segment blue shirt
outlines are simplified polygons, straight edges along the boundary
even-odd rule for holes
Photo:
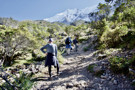
[[[40,49],[43,53],[47,53],[45,52],[50,53],[51,53],[56,56],[57,56],[57,45],[52,43],[50,43],[44,46]],[[45,48],[47,51],[44,51]]]
[[[66,48],[72,48],[71,45],[72,42],[70,37],[69,37],[65,40]],[[68,44],[66,44],[66,40],[69,39],[70,43]]]

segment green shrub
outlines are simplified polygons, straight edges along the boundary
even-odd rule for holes
[[[79,38],[78,42],[81,43],[84,41],[87,41],[89,39],[87,38]]]
[[[101,50],[106,48],[107,47],[106,44],[102,44],[98,46],[97,49]]]
[[[41,51],[37,50],[36,50],[31,52],[32,58],[31,60],[36,61],[42,61],[46,59],[45,53],[44,55]]]
[[[100,70],[100,71],[94,73],[95,76],[100,77],[102,75],[104,74],[102,73],[106,72],[104,70]]]
[[[89,65],[87,69],[89,72],[93,73],[94,72],[93,69],[95,65],[93,64],[91,65]]]
[[[135,45],[135,30],[131,30],[133,31],[128,31],[128,33],[124,36],[122,38],[124,42],[123,42],[119,45],[124,45],[122,47],[130,49],[133,49]]]
[[[64,62],[64,60],[63,56],[62,56],[60,51],[58,51],[58,53],[57,57],[59,62],[62,63]]]
[[[123,15],[123,21],[128,21],[130,23],[134,23],[135,17],[135,7],[130,7],[132,8],[128,8],[124,10]]]
[[[101,45],[100,44],[98,48],[100,49],[109,48],[121,47],[119,48],[126,48],[130,49],[134,48],[135,44],[135,25],[134,21],[135,17],[134,18],[135,14],[135,8],[133,7],[128,7],[130,8],[123,7],[124,5],[121,7],[125,8],[121,10],[123,10],[123,12],[117,12],[117,15],[116,15],[116,11],[113,16],[117,16],[115,17],[118,19],[114,21],[114,20],[109,21],[109,22],[104,20],[104,24],[103,24],[102,28],[100,28],[99,41]],[[97,27],[101,25],[99,23],[99,25]],[[119,9],[121,8],[119,7],[118,7]],[[117,9],[115,10],[117,11]],[[100,22],[102,22],[101,20]]]
[[[21,90],[29,90],[32,86],[34,82],[31,80],[31,75],[27,75],[23,73],[22,72],[20,78],[18,78],[18,82],[20,82],[18,84],[21,88]]]
[[[122,40],[122,38],[121,37],[126,35],[128,33],[128,29],[127,26],[119,26],[117,27],[113,30],[112,30],[108,28],[104,31],[100,38],[101,43],[105,44],[102,46],[109,47],[115,47],[120,44],[120,43]]]
[[[42,61],[46,59],[46,57],[45,56],[42,56],[38,57],[33,57],[32,60],[37,61]]]
[[[87,47],[84,47],[83,50],[85,52],[89,50],[89,49],[88,45]]]
[[[90,73],[94,73],[95,76],[100,77],[104,72],[104,70],[102,70],[95,72],[93,70],[94,66],[96,66],[96,64],[91,64],[93,65],[89,65],[87,69]]]
[[[34,82],[31,80],[31,75],[27,75],[21,72],[20,74],[22,75],[18,78],[15,79],[17,80],[12,83],[17,86],[17,90],[30,90],[30,87],[31,89]],[[14,90],[12,86],[11,86],[7,83],[5,83],[1,86],[6,90]]]
[[[62,54],[66,53],[66,49],[64,47],[61,51],[61,55]]]
[[[134,54],[130,60],[129,58],[129,64],[133,66],[135,66],[135,56]]]
[[[111,70],[115,73],[122,73],[127,74],[129,71],[129,61],[127,59],[123,58],[121,58],[116,56],[111,58],[110,59],[109,61],[111,65]]]

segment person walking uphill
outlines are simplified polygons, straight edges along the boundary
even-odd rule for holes
[[[48,42],[48,44],[47,44],[40,49],[41,51],[47,55],[45,63],[45,67],[48,66],[48,70],[50,78],[49,76],[50,81],[52,79],[51,76],[51,68],[52,64],[56,69],[57,66],[57,75],[59,75],[59,63],[57,59],[57,45],[55,44],[53,44],[53,40],[50,38]],[[45,48],[47,51],[44,51]]]
[[[73,43],[75,47],[75,51],[77,52],[78,44],[77,46],[78,41],[76,36],[75,39],[74,38]]]
[[[71,44],[72,42],[70,37],[67,37],[65,41],[67,54],[69,55],[70,53],[71,48],[72,50]]]

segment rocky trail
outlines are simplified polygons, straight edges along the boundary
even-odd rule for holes
[[[80,53],[72,52],[71,55],[65,56],[66,60],[65,61],[61,66],[60,64],[60,69],[61,73],[58,78],[56,75],[55,77],[56,72],[55,71],[55,67],[53,70],[53,80],[49,81],[48,79],[47,81],[47,76],[49,75],[45,75],[46,78],[42,77],[42,80],[45,80],[43,81],[37,81],[38,83],[34,86],[35,88],[35,90],[38,89],[53,89],[57,90],[74,89],[86,89],[88,86],[90,82],[89,80],[90,76],[86,68],[87,68],[89,61],[92,56],[93,53],[91,51],[91,53],[89,52],[81,54],[81,51]],[[41,77],[39,78],[41,79]],[[32,89],[34,90],[34,88]]]
[[[32,90],[134,90],[134,87],[131,86],[131,81],[128,79],[123,75],[116,75],[112,74],[107,68],[106,70],[102,75],[98,77],[89,72],[88,71],[87,69],[90,64],[94,64],[95,63],[100,66],[95,67],[95,71],[97,70],[101,70],[101,68],[105,67],[106,64],[108,64],[105,60],[103,61],[102,62],[97,60],[97,57],[94,56],[94,53],[97,51],[91,50],[90,51],[84,52],[83,51],[79,52],[71,52],[71,54],[67,56],[64,56],[65,60],[66,59],[63,64],[60,65],[60,69],[61,73],[57,78],[56,74],[56,70],[57,69],[53,68],[52,75],[54,75],[51,81],[49,79],[48,81],[48,76],[49,76],[47,72],[43,72],[46,70],[42,69],[40,75],[38,72],[37,77],[33,78],[35,79],[35,83],[33,86]]]
[[[19,78],[20,76],[20,71],[24,72],[27,75],[33,75],[32,77],[32,81],[34,81],[34,83],[31,89],[32,90],[135,90],[135,88],[133,85],[132,87],[132,82],[135,82],[135,80],[128,78],[130,77],[122,74],[115,74],[110,71],[110,65],[108,61],[108,56],[104,54],[97,50],[91,49],[90,49],[86,52],[82,51],[84,50],[82,49],[88,45],[84,45],[79,47],[79,51],[77,52],[72,51],[70,55],[63,55],[63,56],[65,60],[64,60],[63,64],[60,64],[60,72],[61,72],[59,76],[56,75],[56,68],[52,68],[52,80],[48,80],[49,75],[48,74],[48,68],[46,67],[44,67],[44,60],[42,61],[33,63],[29,65],[25,65],[13,67],[8,69],[5,69],[5,72],[9,74],[13,74]],[[115,52],[113,53],[112,49],[111,51],[111,55],[116,56],[114,55],[119,55]],[[128,54],[125,52],[122,54],[118,54],[121,55],[127,56]],[[12,83],[14,80],[13,78],[9,78]],[[135,53],[135,50],[132,51],[131,50],[129,56],[131,53]],[[1,82],[0,83],[4,83],[4,80],[0,79]],[[92,66],[91,68],[89,67]]]

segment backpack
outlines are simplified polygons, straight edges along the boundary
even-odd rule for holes
[[[71,39],[67,38],[65,43],[68,44],[70,44],[70,40]]]

